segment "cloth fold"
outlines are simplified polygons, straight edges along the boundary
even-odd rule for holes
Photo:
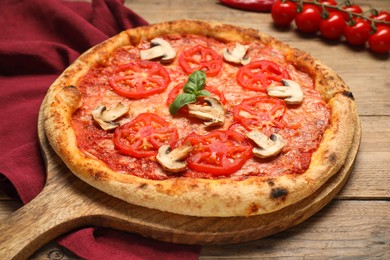
[[[89,2],[82,1],[44,0],[0,0],[0,102],[3,110],[0,114],[0,180],[0,192],[19,199],[24,203],[31,201],[43,188],[46,176],[43,158],[40,152],[37,130],[37,122],[40,105],[50,85],[59,75],[68,66],[82,53],[93,46],[113,36],[123,30],[148,24],[145,20],[124,5],[123,0],[93,0]],[[83,229],[64,236],[58,240],[60,244],[66,247],[82,258],[94,259],[196,259],[200,250],[199,246],[188,246],[165,243],[120,231],[96,227]]]
[[[164,259],[174,260],[197,259],[199,252],[199,248],[195,246],[187,246],[183,245],[179,246],[174,244],[161,242],[140,237],[136,235],[106,228],[85,228],[85,229],[78,231],[59,239],[59,243],[72,251],[82,252],[78,256],[87,259],[119,259],[123,260]],[[100,257],[104,254],[104,258]]]

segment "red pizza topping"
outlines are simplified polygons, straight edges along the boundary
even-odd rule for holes
[[[283,128],[284,124],[280,121],[284,115],[286,111],[286,106],[285,102],[280,99],[270,97],[260,96],[256,96],[258,97],[249,98],[242,101],[239,105],[234,108],[233,113],[235,120],[236,120],[249,131],[253,129],[262,129],[268,127],[274,127]]]
[[[184,51],[180,54],[179,59],[179,64],[187,74],[191,74],[193,72],[197,70],[201,70],[205,72],[207,76],[215,76],[219,73],[221,69],[223,64],[223,60],[221,56],[214,50],[210,48],[201,45],[197,45]]]
[[[120,65],[114,70],[115,75],[109,78],[110,85],[118,94],[129,98],[140,99],[164,91],[167,87],[170,81],[170,76],[166,69],[161,65],[155,62],[135,60],[137,61],[130,62],[126,64]]]
[[[221,130],[215,130],[206,135],[198,135],[193,133],[188,136],[185,140],[191,143],[194,148],[187,160],[189,168],[195,171],[209,173],[213,175],[229,175],[239,170],[252,155],[252,147],[244,135],[234,131],[228,130],[227,131]]]
[[[239,85],[245,88],[256,91],[265,92],[267,87],[275,83],[278,85],[282,85],[281,82],[282,79],[289,79],[290,77],[288,72],[283,68],[274,62],[266,60],[261,60],[252,62],[240,68],[237,74],[237,81]]]
[[[152,113],[144,113],[141,114],[131,121],[119,127],[115,130],[114,139],[115,147],[122,153],[139,158],[140,157],[155,156],[158,150],[162,145],[167,144],[172,145],[177,140],[178,136],[177,130],[162,118]]]

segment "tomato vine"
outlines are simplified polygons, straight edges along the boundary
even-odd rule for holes
[[[285,27],[290,26],[294,20],[297,30],[306,33],[316,33],[319,31],[321,36],[329,40],[337,40],[344,36],[347,42],[351,45],[355,46],[368,44],[370,50],[376,53],[388,53],[390,50],[390,13],[384,10],[380,11],[373,8],[365,11],[358,5],[349,0],[345,0],[339,3],[335,0],[276,0],[272,6],[271,13],[274,23],[278,26]]]

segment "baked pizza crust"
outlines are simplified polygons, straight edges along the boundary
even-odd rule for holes
[[[352,146],[353,137],[359,126],[359,119],[352,94],[341,78],[332,70],[308,54],[285,44],[256,30],[213,22],[186,20],[180,20],[131,29],[123,32],[92,48],[82,55],[53,83],[48,92],[43,105],[44,111],[44,126],[49,142],[56,152],[75,175],[92,186],[113,196],[133,204],[178,214],[203,217],[218,217],[247,216],[270,213],[302,200],[317,190],[342,167]],[[231,41],[245,42],[258,41],[283,51],[287,60],[300,69],[307,73],[314,79],[316,88],[328,103],[331,110],[330,126],[326,131],[318,149],[313,155],[309,168],[305,173],[298,175],[287,175],[276,177],[253,177],[240,181],[228,179],[215,180],[181,177],[164,180],[150,180],[131,175],[119,174],[110,169],[102,162],[87,156],[78,149],[75,134],[70,124],[71,117],[80,105],[81,95],[75,85],[80,77],[86,74],[92,65],[105,60],[116,48],[131,44],[135,45],[143,39],[149,40],[158,36],[171,33],[182,33],[195,34],[212,37],[226,42]]]

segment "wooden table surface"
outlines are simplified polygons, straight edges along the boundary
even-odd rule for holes
[[[390,259],[390,88],[390,55],[375,55],[363,48],[351,48],[344,42],[327,42],[316,36],[305,36],[297,32],[294,25],[290,29],[282,30],[274,28],[270,14],[241,11],[218,4],[218,0],[128,0],[124,3],[150,23],[179,19],[193,19],[212,20],[256,29],[273,36],[297,48],[307,51],[337,72],[349,86],[355,96],[362,125],[362,139],[360,149],[349,180],[343,189],[332,202],[309,219],[295,227],[266,238],[241,244],[221,246],[203,246],[199,259],[247,259],[270,258],[313,258]],[[74,259],[74,255],[51,242],[36,252],[31,259]],[[0,195],[0,219],[6,217],[22,205],[18,202]],[[384,9],[390,12],[390,0],[355,0],[354,3],[360,4],[366,8],[370,6],[380,10]]]

